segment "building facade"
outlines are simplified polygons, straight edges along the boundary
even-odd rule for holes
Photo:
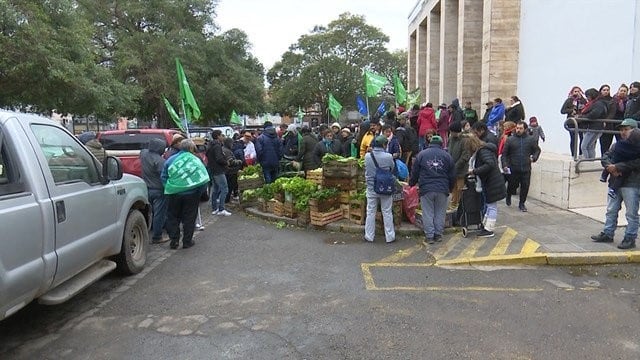
[[[571,87],[577,85],[584,89],[609,84],[614,93],[621,84],[640,80],[640,0],[419,0],[409,14],[408,79],[409,91],[420,87],[423,101],[448,104],[457,97],[462,105],[469,100],[480,115],[484,112],[484,103],[497,97],[502,98],[507,106],[509,96],[516,95],[522,100],[527,117],[536,116],[547,134],[547,141],[542,146],[544,150],[569,155],[568,135],[563,127],[564,119],[559,110]]]

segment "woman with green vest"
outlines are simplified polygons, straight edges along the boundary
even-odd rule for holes
[[[164,186],[164,192],[167,199],[167,217],[166,226],[170,239],[170,249],[178,249],[180,237],[180,223],[183,228],[183,248],[188,248],[194,246],[193,236],[200,198],[209,182],[209,177],[206,167],[200,158],[196,156],[196,146],[191,139],[183,139],[178,146],[179,152],[173,155],[166,160],[161,176]]]

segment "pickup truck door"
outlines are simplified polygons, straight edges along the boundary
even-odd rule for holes
[[[42,151],[39,157],[54,211],[55,235],[56,233],[55,250],[58,257],[58,264],[53,286],[59,284],[100,259],[113,254],[109,253],[120,240],[122,234],[115,231],[118,226],[118,202],[115,185],[101,183],[99,163],[79,142],[74,136],[57,127],[44,124],[32,124],[30,125],[33,136],[32,143]]]
[[[34,189],[35,182],[29,181],[32,175],[41,176],[38,172],[33,172],[18,155],[21,151],[4,130],[7,130],[0,125],[0,319],[4,318],[29,302],[48,285],[47,276],[51,276],[55,267],[55,258],[50,259],[51,269],[45,270],[46,249],[53,244],[53,224],[46,219],[51,219],[51,206],[49,202],[39,203],[38,189]]]

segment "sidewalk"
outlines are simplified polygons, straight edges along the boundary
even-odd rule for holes
[[[640,262],[640,250],[634,249],[627,251],[620,250],[616,247],[622,238],[623,229],[619,227],[614,243],[595,243],[590,239],[591,235],[598,234],[602,229],[602,222],[574,212],[557,208],[535,200],[527,200],[528,213],[519,212],[517,205],[507,207],[502,200],[499,204],[498,225],[493,238],[477,238],[472,230],[465,239],[459,228],[446,228],[443,242],[424,248],[434,260],[435,265],[447,266],[454,265],[574,265],[636,263]],[[364,226],[342,220],[323,227],[327,231],[353,233],[364,233]],[[398,250],[405,253],[403,261],[424,260],[424,254],[413,242],[406,244],[400,240],[399,245],[406,249]],[[423,237],[422,230],[404,221],[396,230],[398,236],[415,236],[420,245]],[[263,213],[254,208],[246,208],[246,213],[271,221],[282,221],[288,224],[298,226],[297,220],[285,218]],[[620,220],[624,220],[624,213],[620,212]],[[514,204],[518,201],[515,195]]]

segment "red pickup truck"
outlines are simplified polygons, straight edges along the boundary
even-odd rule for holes
[[[148,147],[150,139],[155,138],[162,139],[168,148],[174,134],[182,134],[179,130],[169,129],[128,129],[126,130],[110,130],[99,133],[97,137],[100,142],[103,146],[107,155],[116,156],[122,161],[123,172],[135,175],[141,177],[142,175],[141,163],[139,158],[140,150]]]

